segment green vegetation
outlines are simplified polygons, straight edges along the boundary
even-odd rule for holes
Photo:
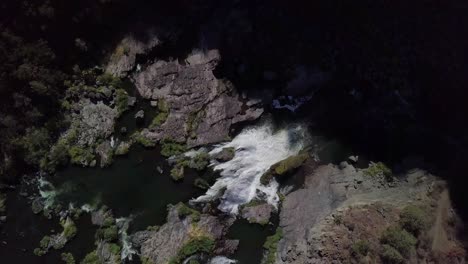
[[[115,151],[115,155],[119,156],[120,155],[125,155],[129,152],[131,145],[127,142],[121,142],[118,146]]]
[[[161,226],[156,225],[154,226],[149,226],[145,229],[148,231],[152,231],[155,232],[159,231],[160,227]]]
[[[386,244],[394,248],[403,255],[407,256],[411,250],[417,243],[417,239],[411,234],[405,230],[404,230],[399,227],[391,227],[383,232],[380,240],[382,244]]]
[[[412,205],[405,207],[402,211],[400,215],[400,225],[406,230],[416,236],[421,232],[427,229],[429,224],[428,214],[419,207]]]
[[[264,204],[267,202],[260,200],[256,199],[252,199],[249,203],[243,205],[243,207],[252,207]]]
[[[96,239],[101,239],[108,242],[115,241],[118,239],[118,229],[116,225],[109,225],[111,226],[103,227],[101,228],[96,231]]]
[[[205,152],[200,152],[194,156],[188,164],[189,167],[200,171],[204,169],[208,166],[210,158],[209,154]]]
[[[179,217],[181,218],[185,218],[189,216],[192,218],[192,221],[197,222],[200,220],[200,212],[199,212],[196,210],[191,208],[185,204],[181,202],[176,205],[177,207],[177,212]]]
[[[150,258],[142,256],[140,256],[141,263],[144,264],[154,264],[152,260]]]
[[[351,247],[353,253],[360,256],[365,256],[369,253],[370,249],[370,246],[368,241],[362,240],[358,240],[360,241],[355,242]]]
[[[384,176],[387,181],[392,181],[393,179],[393,175],[391,169],[387,167],[384,163],[380,162],[376,163],[372,163],[368,168],[363,171],[364,175],[371,177],[376,177],[381,175]]]
[[[188,263],[189,264],[200,264],[200,262],[195,259],[191,259]]]
[[[207,253],[209,254],[214,249],[215,241],[211,238],[207,236],[203,235],[201,236],[192,238],[185,244],[182,247],[179,251],[177,255],[168,263],[171,264],[178,264],[182,263],[185,259],[197,253]]]
[[[157,144],[153,141],[147,138],[139,132],[134,132],[136,133],[132,134],[131,138],[137,142],[145,147],[155,147],[156,145]]]
[[[37,256],[42,256],[46,254],[47,252],[47,251],[40,248],[36,248],[33,250],[33,254]]]
[[[170,157],[176,155],[178,155],[184,153],[187,149],[188,148],[184,145],[180,143],[175,142],[169,139],[163,139],[161,143],[161,155],[165,156],[166,157]]]
[[[22,149],[24,153],[25,160],[29,165],[39,164],[43,157],[47,154],[51,141],[48,130],[44,128],[28,128],[24,136],[19,139],[15,141],[16,145]]]
[[[117,89],[115,93],[115,105],[119,116],[129,108],[128,103],[128,97],[129,97],[127,93],[124,89]]]
[[[196,187],[201,189],[204,190],[208,189],[210,186],[208,182],[202,178],[196,178],[194,182],[194,186],[196,186]]]
[[[260,179],[261,183],[265,185],[269,183],[274,176],[280,176],[285,174],[299,167],[307,160],[309,156],[308,153],[302,153],[297,155],[289,157],[288,158],[277,163],[271,166],[268,171],[264,173]]]
[[[263,263],[266,264],[274,264],[275,262],[276,255],[277,251],[277,246],[283,235],[282,230],[281,228],[277,228],[275,234],[271,235],[272,236],[267,237],[263,247],[266,251],[266,255],[265,255]]]
[[[70,161],[74,164],[80,165],[87,164],[91,163],[94,159],[95,157],[92,151],[92,149],[86,149],[82,147],[78,146],[72,146],[69,150],[68,152],[70,157]]]
[[[99,259],[96,251],[94,250],[86,255],[84,259],[79,263],[81,264],[104,264]]]
[[[40,242],[40,247],[43,249],[47,249],[49,247],[50,241],[51,240],[50,236],[47,236],[47,235],[43,237]]]
[[[380,255],[380,256],[384,263],[393,264],[400,264],[404,262],[404,258],[403,257],[396,249],[391,246],[387,245],[383,245],[381,254]]]
[[[164,123],[169,115],[169,106],[167,102],[163,99],[159,99],[158,104],[158,109],[159,111],[157,115],[155,116],[150,125],[150,128],[155,128],[159,126]]]
[[[191,113],[188,118],[186,125],[188,134],[189,134],[190,138],[196,138],[196,131],[202,118],[205,116],[205,112],[203,109],[202,111],[196,112]]]
[[[171,178],[175,181],[179,181],[183,179],[184,177],[184,166],[178,164],[171,169],[170,174]]]
[[[62,253],[61,256],[62,261],[66,262],[64,263],[67,264],[75,264],[75,260],[72,254],[70,253]]]
[[[77,228],[75,224],[71,218],[67,218],[65,221],[61,221],[61,225],[63,228],[62,234],[68,239],[67,240],[71,239],[72,238],[76,235],[77,231]]]
[[[109,243],[110,251],[113,255],[119,256],[120,259],[121,250],[121,248],[118,244],[114,243]]]

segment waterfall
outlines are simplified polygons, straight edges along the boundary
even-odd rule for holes
[[[221,163],[212,160],[211,165],[215,170],[219,170],[221,175],[212,187],[204,195],[197,198],[192,202],[205,202],[220,198],[219,210],[232,214],[237,214],[240,205],[248,203],[255,198],[264,200],[276,207],[279,199],[277,194],[278,184],[274,179],[266,186],[260,183],[261,176],[274,164],[289,157],[297,154],[303,147],[305,140],[305,130],[299,125],[291,126],[278,130],[274,130],[271,125],[267,124],[261,126],[246,128],[230,142],[218,145],[208,154],[213,155],[225,149],[231,147],[235,149],[234,159]],[[223,191],[225,192],[219,197]]]
[[[121,254],[121,258],[122,260],[129,259],[127,260],[132,260],[132,256],[137,253],[135,249],[133,248],[130,240],[130,236],[128,236],[127,231],[129,227],[129,223],[132,221],[132,217],[124,217],[116,219],[117,226],[119,227],[119,231],[120,239],[122,247]]]
[[[37,183],[38,183],[38,187],[39,193],[41,197],[43,200],[44,205],[44,209],[47,209],[53,206],[54,203],[57,195],[57,191],[54,186],[50,182],[46,180],[41,176],[40,178],[39,176]]]

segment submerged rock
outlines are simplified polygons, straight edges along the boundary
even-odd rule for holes
[[[263,204],[253,205],[247,205],[241,209],[241,216],[246,219],[251,223],[256,223],[261,224],[263,225],[268,224],[270,218],[273,210],[273,206],[267,203],[261,203]]]
[[[135,115],[135,119],[139,120],[143,119],[145,114],[144,111],[145,110],[139,110]]]
[[[218,161],[223,162],[231,160],[233,158],[234,158],[235,153],[235,149],[232,147],[226,147],[228,148],[224,148],[219,152],[213,155],[213,158],[217,160]]]

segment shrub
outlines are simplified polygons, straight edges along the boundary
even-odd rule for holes
[[[121,248],[118,244],[114,243],[110,243],[109,245],[110,249],[110,252],[114,255],[115,255],[119,256],[121,252]]]
[[[97,255],[97,252],[94,250],[86,255],[84,259],[79,263],[82,264],[102,264],[102,263],[99,259]]]
[[[391,227],[383,232],[381,239],[381,243],[389,245],[396,249],[403,255],[407,255],[416,244],[417,242],[416,238],[411,234],[405,230],[404,230],[399,227]]]
[[[393,175],[391,169],[387,167],[384,163],[380,162],[376,163],[372,163],[368,168],[363,171],[366,176],[375,177],[381,175],[383,175],[387,181],[392,181],[393,179]]]
[[[404,262],[404,258],[403,257],[396,249],[391,246],[387,245],[383,245],[381,254],[380,255],[381,258],[384,263],[389,264],[400,264]]]
[[[179,217],[182,218],[186,218],[187,216],[191,216],[193,221],[195,222],[199,221],[200,217],[200,213],[198,211],[191,208],[185,204],[181,202],[176,205],[177,207],[177,212]]]
[[[68,154],[69,152],[70,159],[73,164],[79,164],[77,165],[87,164],[91,162],[94,158],[94,156],[92,152],[92,150],[77,146],[74,146],[69,149]]]
[[[423,231],[427,228],[429,223],[428,219],[428,215],[420,208],[416,206],[412,205],[410,205],[403,209],[403,210],[400,215],[400,223],[403,228],[416,236],[422,231]]]
[[[208,166],[210,158],[209,154],[205,152],[201,152],[196,155],[193,158],[188,164],[190,168],[194,169],[199,170],[199,171],[205,169],[207,165]]]
[[[62,253],[61,255],[61,259],[67,264],[75,264],[75,261],[73,255],[70,253]]]
[[[47,235],[43,237],[40,242],[40,248],[45,249],[47,249],[49,247],[50,239],[51,239],[49,235],[48,237]]]
[[[357,255],[364,256],[365,256],[369,253],[370,249],[370,246],[368,241],[363,240],[359,240],[351,246],[352,252]]]
[[[170,157],[176,155],[178,155],[186,151],[186,146],[182,144],[175,142],[171,140],[166,139],[162,141],[161,155],[165,156],[166,157]]]
[[[263,247],[267,252],[263,263],[266,264],[274,264],[275,262],[276,255],[278,242],[281,240],[283,233],[282,235],[282,230],[281,228],[277,228],[275,233],[271,236],[267,237]]]
[[[175,167],[171,169],[170,174],[170,175],[174,181],[179,181],[183,179],[184,177],[184,167],[179,165],[176,165]]]
[[[131,138],[137,142],[145,147],[155,147],[156,145],[157,144],[153,141],[147,138],[139,132],[134,132],[136,133],[132,134]]]
[[[159,111],[157,115],[155,116],[150,125],[150,128],[154,128],[159,126],[164,123],[169,115],[169,108],[168,104],[164,99],[160,99],[158,102],[158,109]]]
[[[179,251],[176,257],[175,257],[168,263],[173,264],[177,264],[181,263],[187,258],[197,253],[210,253],[214,249],[215,241],[211,238],[207,236],[201,236],[199,237],[191,238],[187,243],[183,245],[181,249]]]
[[[33,254],[37,256],[42,256],[46,254],[48,252],[40,248],[36,248],[33,250]]]
[[[66,219],[68,220],[63,221],[61,224],[63,228],[63,234],[67,239],[71,239],[72,238],[76,235],[77,231],[77,228],[73,221],[69,218]]]
[[[128,96],[127,92],[123,89],[117,89],[115,93],[115,105],[117,109],[118,113],[118,115],[120,115],[127,110],[128,110],[129,106],[128,105]]]
[[[41,160],[47,153],[51,142],[48,130],[44,128],[32,128],[27,130],[25,135],[19,139],[15,140],[16,145],[17,145],[23,150],[25,159],[26,162],[31,165],[39,165]]]
[[[109,226],[104,228],[98,229],[96,233],[96,237],[97,239],[101,239],[108,242],[117,240],[118,238],[118,230],[117,226],[113,225]]]
[[[283,175],[301,166],[307,159],[309,157],[307,153],[304,153],[289,157],[271,166],[268,171],[264,173],[260,179],[261,183],[265,185],[269,183],[274,176],[278,176]]]

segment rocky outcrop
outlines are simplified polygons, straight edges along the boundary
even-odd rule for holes
[[[75,116],[74,119],[75,119],[74,123],[77,127],[79,133],[78,140],[78,145],[83,146],[90,146],[94,145],[99,138],[107,138],[112,134],[114,129],[115,119],[117,116],[117,110],[113,109],[102,102],[93,103],[88,99],[84,99],[79,103],[81,108],[80,114]]]
[[[263,113],[263,109],[245,105],[231,84],[216,78],[213,72],[220,58],[219,53],[215,50],[196,51],[189,55],[183,63],[176,61],[157,61],[142,71],[134,76],[136,86],[140,94],[145,98],[164,102],[168,108],[168,116],[160,126],[141,132],[148,138],[155,140],[169,138],[178,142],[186,142],[190,146],[197,146],[221,141],[227,138],[231,125],[239,122],[256,119]]]
[[[135,67],[136,59],[137,55],[141,55],[162,43],[154,31],[149,31],[144,38],[138,38],[134,36],[130,35],[125,37],[116,47],[112,55],[111,56],[106,68],[106,72],[110,73],[117,77],[125,77],[129,71],[130,71]]]
[[[233,223],[234,219],[220,219],[215,216],[203,214],[199,215],[195,214],[189,215],[182,214],[179,206],[172,206],[169,210],[167,218],[167,223],[160,227],[158,231],[149,231],[139,232],[138,235],[133,237],[132,241],[141,243],[141,256],[153,263],[167,263],[172,258],[176,256],[185,243],[198,236],[206,236],[216,240],[221,239],[226,233],[230,225]]]
[[[283,237],[279,243],[278,248],[277,263],[342,263],[331,254],[326,256],[322,241],[326,237],[333,238],[333,235],[325,235],[327,227],[341,221],[340,212],[356,206],[372,205],[376,203],[389,205],[389,208],[400,208],[414,201],[427,198],[429,189],[436,182],[436,178],[421,170],[413,170],[407,173],[401,181],[396,179],[392,182],[383,181],[381,176],[372,177],[344,162],[339,167],[334,165],[323,165],[316,168],[308,167],[309,162],[302,168],[302,173],[306,174],[305,182],[303,188],[296,190],[285,196],[280,213],[280,226],[283,231]],[[337,240],[328,244],[337,247]],[[390,215],[386,221],[390,223],[396,223],[391,221]]]
[[[111,164],[112,163],[113,153],[113,149],[110,142],[107,140],[97,146],[96,148],[96,152],[100,157],[100,168],[105,167]]]
[[[262,204],[250,206],[245,206],[241,211],[241,216],[246,219],[251,223],[256,223],[264,225],[264,224],[268,224],[270,218],[273,211],[273,206],[267,203]]]

